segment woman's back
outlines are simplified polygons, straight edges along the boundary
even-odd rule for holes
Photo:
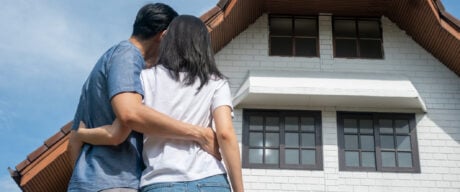
[[[198,91],[201,82],[198,78],[192,85],[184,85],[183,81],[177,81],[171,77],[168,69],[161,65],[156,67],[142,71],[141,78],[145,92],[144,99],[144,104],[171,117],[184,122],[204,127],[211,127],[212,121],[212,111],[216,108],[223,105],[232,106],[231,96],[228,83],[225,79],[216,78],[212,78]],[[155,183],[185,181],[190,181],[204,178],[210,176],[225,173],[224,167],[222,163],[206,152],[195,142],[167,139],[144,135],[144,149],[143,154],[144,162],[147,166],[143,173],[141,181],[141,186]],[[180,79],[184,79],[185,73],[180,72]]]

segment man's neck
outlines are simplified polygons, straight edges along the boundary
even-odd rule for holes
[[[129,40],[130,42],[139,49],[145,62],[146,62],[146,67],[148,68],[152,67],[155,61],[157,56],[156,53],[158,50],[158,44],[155,40],[155,37],[146,40],[142,40],[134,36],[133,36],[129,38]]]
[[[142,55],[145,60],[146,52],[146,50],[145,52],[147,46],[146,45],[145,41],[140,40],[134,36],[131,36],[129,39],[129,40],[134,46],[138,48]]]

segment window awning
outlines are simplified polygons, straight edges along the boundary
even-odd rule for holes
[[[250,71],[247,78],[242,84],[233,99],[234,106],[242,108],[247,107],[262,106],[272,106],[287,107],[291,106],[302,107],[318,107],[327,106],[342,107],[365,108],[381,108],[386,109],[423,111],[426,112],[426,108],[424,103],[417,91],[409,79],[402,76],[373,73],[346,73],[324,72],[298,72],[276,71]]]

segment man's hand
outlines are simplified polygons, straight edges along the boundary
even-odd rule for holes
[[[216,135],[214,131],[210,128],[205,128],[204,131],[204,142],[200,143],[201,147],[207,152],[212,155],[218,160],[221,161],[222,159],[222,157],[219,150],[219,147]]]

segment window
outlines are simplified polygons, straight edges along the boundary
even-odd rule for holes
[[[320,112],[306,111],[278,111],[256,110],[244,110],[243,115],[243,166],[246,168],[261,168],[284,169],[303,169],[322,170],[323,166],[322,161],[321,126]]]
[[[279,16],[271,15],[269,19],[270,37],[270,55],[275,56],[287,56],[310,57],[318,57],[318,26],[317,17],[295,16]]]
[[[354,18],[334,17],[333,20],[334,48],[335,57],[358,58],[383,58],[382,39],[380,24],[380,20],[377,18]]]
[[[356,113],[338,112],[338,125],[340,170],[351,171],[361,171],[420,172],[418,156],[415,121],[414,114],[365,113]]]

